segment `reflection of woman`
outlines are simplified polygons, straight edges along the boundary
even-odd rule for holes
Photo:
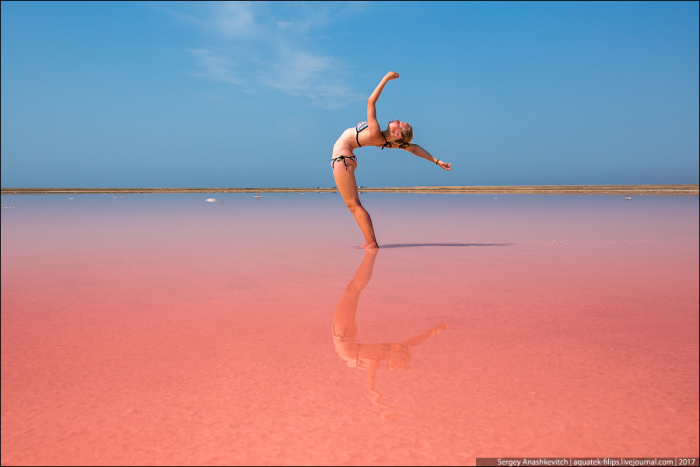
[[[447,324],[443,324],[424,333],[399,343],[360,344],[354,341],[357,334],[357,327],[355,319],[360,293],[365,286],[370,280],[376,257],[377,249],[366,250],[365,256],[353,279],[348,285],[339,303],[335,313],[332,332],[336,351],[351,367],[367,370],[367,390],[374,394],[373,403],[388,409],[394,408],[381,403],[382,394],[375,390],[376,374],[382,361],[385,361],[386,368],[394,370],[410,370],[410,348],[421,343],[441,330],[449,328]],[[394,412],[390,410],[382,414],[382,418],[388,419],[395,416]]]

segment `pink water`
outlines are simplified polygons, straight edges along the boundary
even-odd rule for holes
[[[370,256],[356,247],[364,240],[338,194],[269,194],[257,200],[250,195],[135,195],[3,196],[2,217],[2,464],[471,464],[476,457],[539,456],[675,457],[698,456],[698,243],[698,197],[636,197],[628,202],[616,196],[362,195],[376,226],[380,245],[394,245]]]

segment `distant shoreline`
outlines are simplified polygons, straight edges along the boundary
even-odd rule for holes
[[[434,193],[459,194],[580,194],[653,195],[699,195],[699,185],[694,185],[549,185],[527,186],[425,186],[403,187],[359,187],[359,191],[365,193],[421,193],[425,194]],[[328,188],[312,187],[290,188],[286,187],[282,188],[260,187],[258,188],[1,188],[1,195],[40,194],[103,194],[118,193],[122,194],[165,193],[327,193],[334,193],[338,191],[336,187]]]

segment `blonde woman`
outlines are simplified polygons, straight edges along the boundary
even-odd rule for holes
[[[357,167],[357,159],[353,152],[355,149],[365,146],[371,146],[403,149],[434,163],[446,170],[451,170],[451,163],[446,163],[434,157],[421,147],[411,142],[414,133],[410,124],[396,120],[389,122],[386,130],[382,131],[376,117],[376,103],[383,89],[387,82],[399,78],[399,74],[394,72],[388,72],[368,99],[367,112],[367,121],[360,122],[355,128],[350,128],[344,131],[333,147],[331,163],[336,184],[347,206],[354,216],[365,238],[366,243],[361,247],[367,249],[374,249],[379,248],[376,239],[371,219],[368,213],[361,205],[354,173]]]

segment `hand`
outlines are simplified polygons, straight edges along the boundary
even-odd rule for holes
[[[387,73],[384,78],[388,81],[391,80],[397,79],[399,78],[399,74],[395,72],[392,71],[392,72]]]
[[[451,168],[452,163],[445,163],[444,161],[438,160],[437,162],[437,166],[438,165],[444,169],[449,171]]]
[[[449,329],[449,325],[447,323],[443,323],[437,327],[432,329],[429,331],[427,331],[431,333],[431,335],[436,335],[441,331],[448,329]]]

